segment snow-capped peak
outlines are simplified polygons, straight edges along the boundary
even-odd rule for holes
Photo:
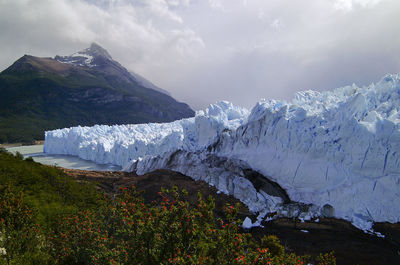
[[[100,58],[108,60],[112,60],[112,58],[108,52],[103,48],[99,45],[95,43],[92,43],[90,47],[75,53],[69,56],[56,56],[55,59],[60,62],[74,65],[92,67],[97,65],[94,62],[96,58]]]

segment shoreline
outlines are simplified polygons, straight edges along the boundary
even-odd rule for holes
[[[4,148],[8,151],[14,154],[18,152],[25,157],[32,157],[34,161],[43,165],[57,165],[64,168],[77,169],[92,171],[117,171],[123,169],[120,167],[115,165],[107,164],[98,164],[92,161],[83,159],[77,156],[58,154],[49,154],[44,152],[44,146],[43,141],[36,141],[35,144],[29,145],[21,145],[21,143],[17,143],[5,146]]]
[[[0,143],[0,148],[9,148],[23,146],[30,146],[39,145],[43,145],[45,141],[43,140],[35,140],[35,141],[28,143],[19,142],[17,143]]]

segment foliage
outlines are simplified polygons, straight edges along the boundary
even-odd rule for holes
[[[241,221],[236,218],[237,207],[227,205],[225,209],[226,219],[215,219],[213,214],[214,202],[212,198],[204,199],[199,195],[197,206],[191,207],[184,199],[185,192],[181,193],[175,188],[169,191],[160,192],[161,202],[146,206],[142,198],[133,187],[129,189],[124,189],[121,197],[97,212],[84,211],[79,214],[61,220],[59,225],[49,236],[53,251],[52,255],[58,264],[298,264],[305,264],[306,258],[286,253],[276,237],[265,237],[260,244],[252,239],[250,234],[240,233],[239,225]],[[262,246],[272,246],[273,252]],[[332,257],[327,257],[326,262]]]
[[[160,191],[160,201],[145,205],[143,197],[133,188],[122,188],[120,196],[109,198],[103,196],[88,184],[76,182],[68,178],[58,169],[37,164],[33,161],[25,160],[0,149],[0,183],[7,184],[0,186],[0,264],[297,264],[307,264],[308,258],[286,253],[278,238],[271,236],[265,237],[259,242],[252,238],[251,234],[241,232],[240,228],[241,220],[237,219],[237,207],[229,205],[225,206],[225,218],[216,218],[213,213],[215,205],[212,197],[205,199],[199,194],[196,205],[189,205],[186,199],[187,193],[176,188]],[[333,253],[320,255],[319,264],[334,265],[335,261]]]
[[[264,236],[261,241],[261,244],[262,248],[268,248],[271,254],[274,255],[280,256],[284,254],[284,248],[281,244],[279,238],[273,235],[268,235],[270,236]]]
[[[14,189],[10,184],[6,186],[0,186],[0,264],[46,264],[49,257],[42,249],[43,244],[39,235],[41,235],[41,230],[40,225],[34,222],[34,215],[31,208],[23,201],[23,193]]]
[[[336,265],[336,259],[334,255],[334,252],[329,252],[331,253],[326,253],[322,254],[322,253],[317,257],[317,261],[322,265]]]
[[[36,222],[47,228],[56,222],[57,215],[68,215],[76,212],[80,209],[88,208],[91,209],[100,206],[103,196],[95,188],[92,184],[84,183],[79,183],[69,178],[58,168],[46,166],[36,163],[30,159],[23,159],[22,155],[18,153],[14,155],[0,148],[0,184],[9,186],[14,190],[23,191],[22,196],[25,203],[32,209],[36,209]]]

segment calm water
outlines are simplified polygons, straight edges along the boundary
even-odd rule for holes
[[[85,160],[78,157],[65,155],[51,155],[43,153],[43,145],[34,145],[30,146],[22,146],[6,148],[10,152],[17,153],[17,151],[24,155],[24,157],[32,157],[34,161],[43,164],[50,165],[54,165],[66,168],[73,169],[89,170],[102,171],[116,171],[121,170],[121,166],[111,165],[107,165],[97,164],[91,161]]]

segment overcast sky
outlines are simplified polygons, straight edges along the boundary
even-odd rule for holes
[[[376,82],[386,73],[400,73],[400,0],[56,0],[0,0],[0,70],[3,70],[24,54],[51,57],[57,55],[68,55],[88,47],[91,42],[96,42],[108,50],[112,57],[130,70],[142,75],[155,84],[169,91],[176,98],[187,103],[195,109],[200,109],[219,100],[227,100],[250,109],[260,98],[291,99],[296,91],[309,89],[325,90],[354,83],[361,86]]]

